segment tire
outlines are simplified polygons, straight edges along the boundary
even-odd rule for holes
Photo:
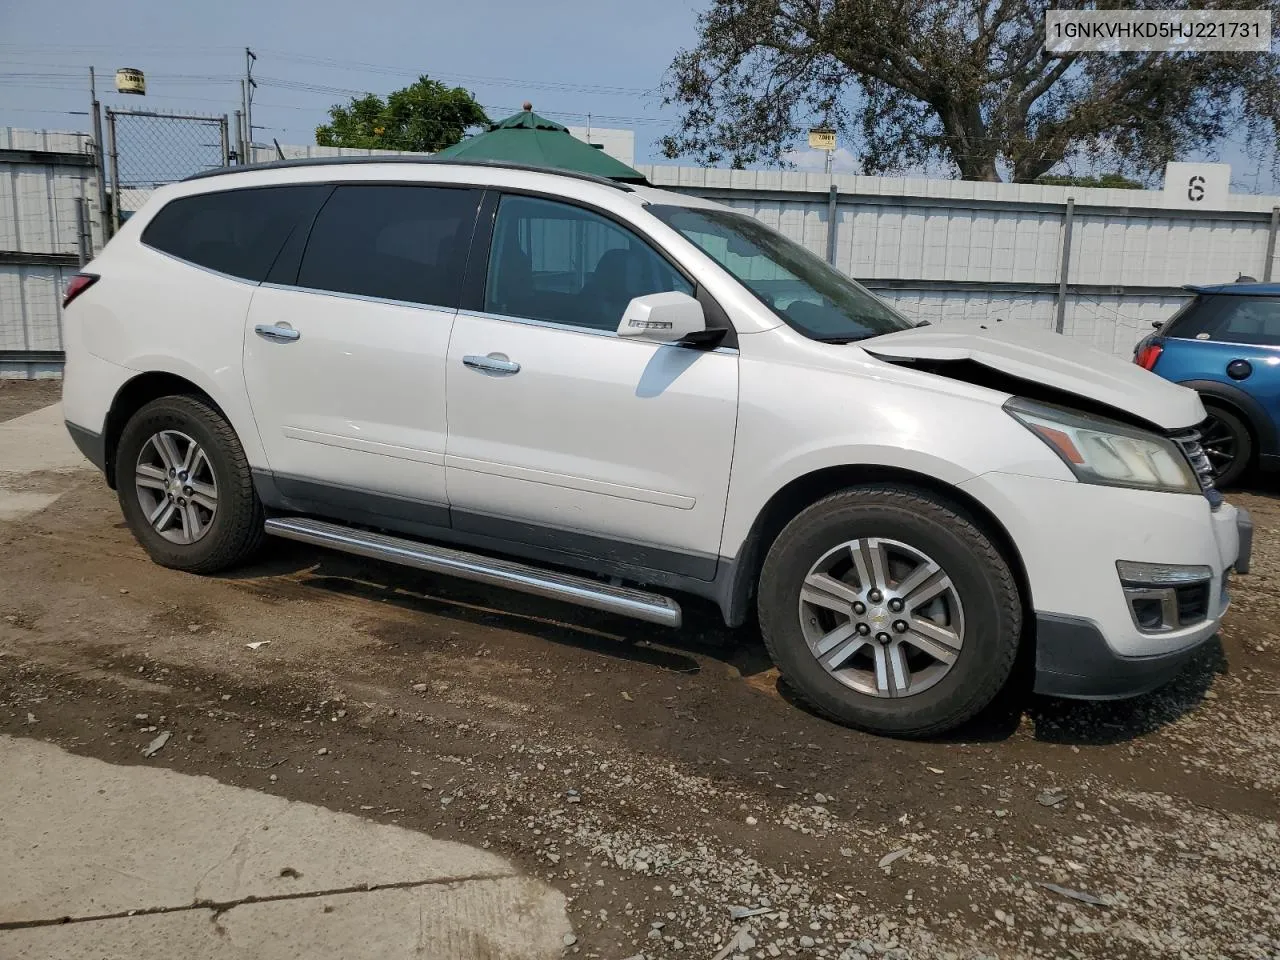
[[[242,563],[260,547],[265,537],[263,507],[253,487],[251,470],[237,436],[225,418],[205,400],[191,396],[169,396],[152,401],[135,413],[125,426],[115,454],[116,487],[123,514],[133,534],[155,562],[166,567],[202,574],[219,572]],[[166,467],[172,459],[180,470],[192,440],[196,448],[188,487]],[[171,491],[176,494],[168,519],[154,523],[147,517],[154,507],[162,511]]]
[[[1232,486],[1242,478],[1251,466],[1253,457],[1253,440],[1248,426],[1238,414],[1222,406],[1205,403],[1210,422],[1206,424],[1202,439],[1205,450],[1215,470],[1214,483],[1220,487]]]
[[[805,509],[782,530],[766,556],[759,583],[758,606],[762,635],[776,667],[801,698],[820,714],[848,726],[893,737],[930,737],[957,727],[986,708],[1006,684],[1018,653],[1022,622],[1021,598],[1011,567],[988,537],[955,506],[928,492],[892,485],[868,485],[835,493]],[[850,544],[856,541],[871,582],[887,585],[881,594],[863,585]],[[840,641],[823,655],[838,660],[852,647],[857,648],[832,671],[823,666],[814,650],[833,640]],[[848,594],[821,578],[822,590],[805,583],[814,571],[844,583]],[[835,610],[855,593],[867,602],[861,617],[854,605]],[[840,634],[861,622],[870,632],[841,639]],[[874,552],[888,575],[876,580]],[[897,586],[907,587],[907,600],[898,608]]]

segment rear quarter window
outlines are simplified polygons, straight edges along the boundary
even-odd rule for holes
[[[1280,297],[1249,296],[1229,294],[1200,295],[1172,318],[1161,332],[1168,337],[1256,345],[1280,346]]]
[[[319,205],[332,188],[327,185],[300,185],[241,189],[207,193],[175,199],[166,204],[144,229],[141,239],[144,244],[199,266],[255,282],[263,282],[282,246],[294,230],[305,230]]]

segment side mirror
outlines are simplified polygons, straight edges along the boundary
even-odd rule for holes
[[[705,332],[706,328],[703,306],[695,298],[680,292],[665,292],[636,297],[629,302],[617,330],[618,336],[660,343],[670,343],[680,341],[687,337]]]

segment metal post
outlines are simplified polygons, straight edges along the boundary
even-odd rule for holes
[[[836,260],[838,234],[837,209],[838,187],[833,183],[829,186],[828,213],[827,261],[830,265],[835,266]]]
[[[83,268],[91,258],[90,250],[91,244],[91,239],[89,235],[89,222],[87,210],[87,199],[83,194],[83,180],[82,182],[82,195],[74,199],[76,212],[77,230],[77,240],[79,265]]]
[[[243,115],[241,110],[236,110],[234,115],[235,119],[236,153],[237,161],[239,165],[245,165],[247,162],[244,152],[243,121]]]
[[[252,117],[252,110],[253,94],[256,84],[252,77],[252,64],[256,60],[256,56],[249,47],[245,47],[246,63],[245,92],[245,114],[246,142],[251,153],[253,149],[254,131]]]
[[[248,112],[248,103],[247,86],[246,82],[243,78],[240,80],[241,90],[242,112],[239,114],[240,118],[240,137],[244,145],[246,163],[252,163],[250,139],[245,122]]]
[[[90,67],[91,112],[95,154],[98,203],[102,240],[104,244],[111,234],[110,212],[107,204],[105,150],[101,118],[101,107],[96,95],[94,68]]]
[[[1277,232],[1280,227],[1280,206],[1274,206],[1272,211],[1263,272],[1263,282],[1271,282],[1273,267],[1277,237]]]
[[[224,115],[219,118],[219,124],[221,155],[221,166],[226,167],[230,165],[229,122],[227,116]]]
[[[111,210],[112,233],[118,230],[120,225],[120,189],[117,142],[116,137],[116,113],[107,107],[106,112],[110,141]]]
[[[1074,199],[1070,198],[1067,202],[1063,223],[1062,240],[1062,250],[1060,264],[1060,274],[1056,308],[1055,331],[1060,334],[1064,332],[1067,291],[1074,210]]]

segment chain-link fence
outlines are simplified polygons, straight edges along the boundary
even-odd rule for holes
[[[108,108],[106,112],[109,154],[107,159],[111,188],[112,215],[115,228],[141,207],[156,188],[206,170],[226,166],[229,162],[229,126],[227,116],[178,115],[136,110],[116,110]]]

